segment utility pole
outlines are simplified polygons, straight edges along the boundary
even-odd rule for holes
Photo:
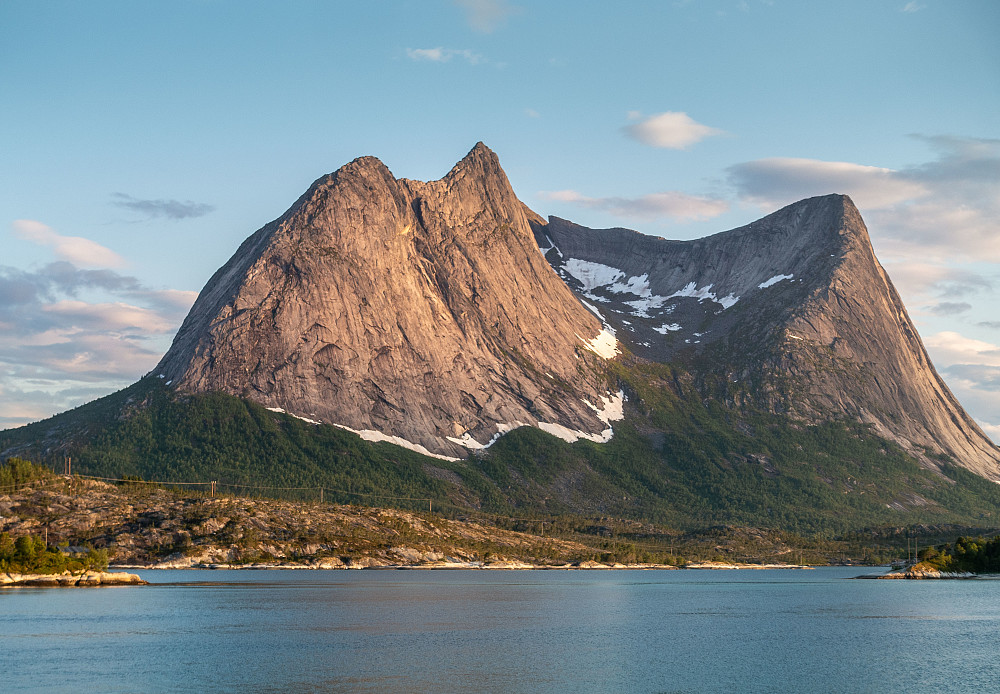
[[[322,504],[324,500],[324,488],[320,486],[319,490],[320,494],[320,503]]]

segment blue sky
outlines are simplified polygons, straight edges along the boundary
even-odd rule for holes
[[[517,2],[513,0],[403,0],[372,3],[181,0],[172,3],[3,0],[0,11],[0,428],[37,420],[129,384],[156,365],[199,289],[247,235],[286,210],[313,180],[362,155],[377,155],[399,177],[438,179],[480,139],[497,152],[518,196],[542,215],[558,215],[591,227],[625,226],[668,238],[694,238],[745,224],[799,198],[833,192],[851,194],[866,220],[878,255],[896,284],[939,370],[965,407],[995,439],[1000,440],[1000,46],[1000,2],[955,0],[807,2],[802,0],[685,0],[658,2]]]

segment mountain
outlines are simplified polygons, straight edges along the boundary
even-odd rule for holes
[[[378,159],[363,157],[316,181],[286,213],[250,236],[204,288],[166,355],[150,374],[124,390],[44,421],[0,434],[0,455],[29,458],[58,468],[71,455],[74,473],[272,489],[325,488],[328,501],[427,506],[461,515],[473,510],[511,516],[608,516],[694,528],[725,523],[811,532],[914,523],[989,524],[1000,503],[1000,453],[961,408],[933,368],[901,302],[872,250],[864,224],[848,197],[832,195],[801,201],[749,225],[694,241],[670,241],[623,229],[591,230],[557,218],[543,219],[518,201],[494,153],[480,143],[440,181],[398,180]]]
[[[602,377],[602,358],[616,353],[615,341],[548,267],[535,246],[526,211],[515,196],[495,154],[480,143],[440,181],[397,180],[379,160],[365,156],[320,179],[280,218],[256,231],[208,282],[154,373],[180,391],[230,393],[311,420],[344,426],[371,440],[387,440],[437,455],[464,456],[521,424],[537,426],[566,439],[606,440],[611,434],[609,420],[620,417],[621,403]]]
[[[988,479],[1000,482],[1000,451],[968,416],[936,372],[891,281],[875,257],[864,222],[848,196],[830,195],[800,201],[746,226],[693,241],[671,241],[623,229],[592,230],[558,218],[532,223],[536,240],[554,269],[638,356],[652,361],[685,364],[699,375],[705,393],[736,407],[747,403],[812,424],[844,416],[871,425],[878,434],[897,443],[929,467],[938,468],[941,455]]]

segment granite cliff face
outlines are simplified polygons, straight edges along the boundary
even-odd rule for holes
[[[377,158],[363,157],[318,180],[282,217],[254,233],[208,282],[154,373],[179,391],[223,391],[305,418],[350,428],[370,440],[388,440],[438,455],[463,456],[513,427],[532,424],[569,440],[611,438],[610,421],[621,417],[621,400],[602,377],[604,360],[617,354],[616,341],[553,273],[534,244],[526,210],[516,198],[495,154],[480,143],[440,181],[397,180]]]
[[[850,199],[840,194],[800,201],[747,226],[693,241],[670,241],[623,229],[591,230],[554,217],[547,224],[532,222],[535,239],[553,267],[584,301],[591,303],[637,356],[657,362],[682,362],[704,379],[706,394],[726,400],[734,407],[750,403],[809,422],[845,416],[871,424],[881,436],[896,441],[930,467],[937,466],[937,454],[950,455],[956,463],[984,477],[1000,482],[1000,453],[958,403],[934,369],[894,287],[874,255],[864,223]]]

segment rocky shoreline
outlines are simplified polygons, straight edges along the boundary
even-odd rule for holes
[[[612,529],[603,524],[553,529],[551,520],[495,523],[488,518],[451,517],[397,509],[233,497],[209,497],[137,484],[112,485],[99,480],[51,477],[14,492],[0,495],[0,529],[15,538],[27,535],[44,536],[50,546],[78,552],[89,546],[106,553],[115,569],[365,569],[592,569],[597,570],[694,568],[723,570],[804,568],[800,564],[778,563],[782,555],[790,559],[796,553],[781,536],[743,528],[705,532],[701,536],[666,535],[660,528],[633,523]],[[725,558],[739,554],[741,561]]]
[[[915,566],[904,569],[892,571],[884,574],[870,574],[854,577],[858,579],[887,580],[962,580],[979,578],[978,574],[970,572],[944,572],[922,566]]]
[[[590,561],[547,564],[534,563],[515,560],[487,561],[466,561],[455,559],[444,561],[431,561],[416,563],[395,563],[371,557],[364,557],[357,560],[344,562],[337,558],[319,560],[307,563],[263,563],[241,564],[215,563],[196,563],[180,565],[170,562],[148,565],[115,565],[115,569],[148,570],[353,570],[578,570],[677,570],[683,567],[666,564],[643,563],[639,564],[605,563]]]
[[[467,561],[450,557],[443,560],[434,560],[415,563],[397,563],[376,557],[365,557],[346,561],[335,557],[303,563],[252,563],[248,564],[210,563],[172,560],[155,564],[123,564],[112,567],[118,569],[147,570],[370,570],[602,570],[612,571],[617,570],[742,570],[783,569],[812,570],[812,566],[785,564],[757,564],[710,562],[693,563],[682,566],[651,563],[605,563],[594,561],[584,561],[542,564],[515,560],[483,561]]]
[[[815,567],[805,565],[777,563],[758,564],[708,561],[704,562],[687,563],[684,568],[690,569],[707,570],[740,570],[747,569],[752,570],[775,569],[788,569],[811,570]]]
[[[0,587],[25,586],[60,587],[88,587],[134,585],[145,585],[149,583],[136,574],[120,572],[110,572],[88,571],[81,574],[66,572],[59,574],[34,574],[0,573]]]

